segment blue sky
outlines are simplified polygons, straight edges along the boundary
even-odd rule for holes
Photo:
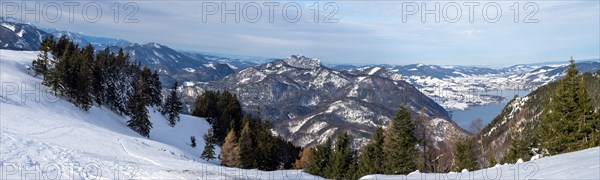
[[[82,2],[74,8],[75,15],[71,23],[68,18],[68,8],[63,1],[56,1],[62,7],[61,18],[55,23],[43,19],[36,24],[40,26],[83,33],[89,35],[120,38],[140,43],[157,42],[181,50],[272,57],[285,57],[295,53],[321,59],[327,63],[368,63],[409,64],[413,63],[467,65],[505,65],[523,63],[568,60],[570,56],[580,59],[594,59],[600,57],[600,1],[534,1],[528,9],[524,9],[527,2],[516,1],[483,1],[474,7],[473,22],[469,22],[469,8],[461,1],[440,1],[440,22],[434,22],[434,15],[426,15],[426,22],[421,21],[422,1],[280,1],[274,10],[273,23],[268,18],[269,8],[263,4],[277,1],[238,1],[241,10],[246,5],[248,12],[237,12],[242,15],[247,14],[250,19],[257,14],[254,5],[261,6],[262,18],[254,23],[244,21],[243,16],[238,24],[228,14],[226,23],[221,22],[221,14],[209,15],[202,9],[211,7],[206,1],[130,1],[139,10],[131,19],[137,19],[138,23],[123,23],[122,21],[133,9],[122,9],[128,1],[119,1],[120,9],[119,23],[114,21],[114,11],[110,7],[117,1],[99,2],[102,13],[97,22],[89,23],[82,16],[83,8],[88,2]],[[297,22],[291,23],[283,19],[282,6],[290,3],[299,4],[303,14]],[[485,17],[492,18],[496,16],[494,7],[500,7],[502,14],[496,23],[486,22]],[[444,17],[451,20],[457,13],[454,5],[459,5],[462,15],[457,22],[445,21]],[[338,23],[324,23],[323,19],[334,9],[338,10],[332,18]],[[410,5],[417,5],[419,10],[415,15],[409,15],[403,23],[403,14],[410,13]],[[537,19],[537,23],[524,23],[523,19],[534,11],[535,6],[538,10],[530,19]],[[315,2],[320,10],[318,23],[314,21]],[[483,16],[484,6],[491,2],[499,6],[488,6],[487,16]],[[287,15],[293,18],[295,14],[294,6],[289,6]],[[95,18],[95,8],[88,8],[87,15]],[[426,9],[433,9],[436,1],[425,3]],[[515,3],[519,3],[519,15],[514,14]],[[233,8],[235,2],[230,1],[224,5]],[[2,4],[3,16],[7,13],[6,5]],[[332,6],[324,9],[326,2],[333,2]],[[48,1],[42,1],[40,7],[48,6]],[[221,10],[223,4],[216,2],[217,7]],[[33,21],[33,16],[26,16],[28,21]],[[518,23],[514,22],[515,15],[520,19]],[[49,9],[45,14],[54,15]],[[33,7],[30,1],[26,6]],[[17,3],[22,9],[23,4]]]

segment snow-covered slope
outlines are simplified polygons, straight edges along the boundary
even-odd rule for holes
[[[0,82],[2,89],[0,100],[0,159],[1,179],[39,179],[43,178],[76,179],[102,178],[107,179],[148,179],[152,178],[163,179],[315,179],[316,177],[294,170],[266,172],[254,170],[244,170],[219,166],[214,162],[207,162],[198,158],[204,146],[202,137],[209,127],[208,123],[203,119],[185,115],[181,115],[181,120],[174,128],[169,126],[167,120],[151,108],[149,110],[153,126],[149,139],[140,136],[125,125],[128,118],[114,113],[107,108],[93,107],[87,112],[81,110],[72,104],[54,96],[41,85],[41,80],[28,74],[28,67],[33,59],[37,56],[37,52],[24,52],[5,50],[0,50]],[[198,146],[194,149],[189,145],[191,135],[196,137]]]
[[[596,147],[588,149],[539,159],[527,162],[514,164],[497,165],[491,168],[470,172],[459,172],[461,173],[452,172],[443,174],[441,173],[421,173],[415,172],[408,175],[369,175],[360,179],[376,179],[380,180],[387,179],[393,180],[402,179],[452,179],[456,180],[469,179],[598,179],[600,176],[600,147]]]
[[[41,41],[45,37],[47,33],[38,29],[37,27],[31,24],[17,20],[13,18],[5,17],[0,17],[0,49],[25,50],[37,50]]]

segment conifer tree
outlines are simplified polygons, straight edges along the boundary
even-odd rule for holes
[[[256,149],[255,151],[256,163],[257,168],[261,170],[276,170],[279,165],[284,165],[285,159],[288,155],[286,151],[290,149],[290,145],[282,141],[278,141],[279,139],[271,134],[271,122],[267,120],[263,122],[259,117],[254,121],[258,122],[255,128],[256,130],[254,131],[255,135]]]
[[[167,117],[171,126],[175,126],[176,122],[180,121],[179,114],[183,108],[183,105],[178,96],[177,91],[178,85],[177,81],[176,81],[170,90],[170,94],[168,98],[166,100],[164,106],[163,104],[162,113],[163,115],[167,115]],[[148,92],[152,94],[152,91]],[[152,101],[152,98],[148,100]]]
[[[201,158],[206,160],[209,161],[215,158],[214,145],[213,129],[209,129],[207,133],[203,137],[205,144],[203,151],[201,155]]]
[[[323,144],[322,144],[315,146],[310,157],[308,161],[308,163],[304,170],[306,172],[314,175],[321,176],[325,176],[328,168],[330,153],[331,155],[331,140],[329,139]]]
[[[528,145],[529,144],[524,137],[521,137],[518,133],[514,132],[510,135],[509,139],[511,143],[508,149],[503,161],[506,163],[516,163],[518,159],[528,160],[531,156],[530,153],[530,149]]]
[[[384,139],[383,151],[385,156],[384,166],[386,174],[406,174],[417,169],[415,162],[415,146],[417,145],[418,141],[414,133],[415,126],[411,118],[410,112],[403,106],[401,106],[395,117],[389,126]]]
[[[217,93],[213,91],[204,91],[201,95],[196,98],[194,110],[192,111],[192,115],[196,116],[201,117],[207,118],[207,121],[212,124],[212,120],[216,117],[217,117],[218,112],[217,107]]]
[[[67,35],[64,35],[60,37],[56,43],[53,49],[52,48],[52,53],[55,59],[60,59],[64,55],[64,51],[66,50],[69,43],[69,39],[65,36]]]
[[[148,118],[148,112],[146,108],[146,104],[142,88],[144,82],[140,80],[136,84],[134,92],[129,99],[128,106],[131,118],[128,122],[128,127],[137,132],[142,136],[149,137],[150,129],[152,128],[152,124]]]
[[[241,168],[246,168],[246,169],[255,167],[256,156],[255,148],[256,148],[254,140],[255,138],[252,133],[251,130],[249,116],[244,116],[244,120],[245,122],[243,128],[241,132],[240,137],[238,142],[240,147],[241,161]]]
[[[161,105],[162,101],[162,95],[161,91],[162,89],[162,85],[160,81],[159,76],[157,71],[152,71],[154,72],[146,72],[149,74],[147,75],[148,87],[147,92],[149,97],[150,105],[159,106]],[[176,91],[177,86],[177,81],[176,81],[174,86]],[[173,91],[173,88],[170,90]],[[177,100],[179,100],[178,97]]]
[[[53,36],[49,36],[44,39],[41,44],[39,49],[41,52],[38,56],[38,58],[32,62],[32,67],[34,71],[34,76],[36,76],[40,74],[44,75],[46,74],[48,70],[49,61],[49,54],[53,45]]]
[[[384,131],[382,127],[378,126],[376,130],[371,139],[370,143],[363,147],[362,152],[359,158],[358,162],[358,166],[357,170],[360,175],[376,174],[380,174],[384,173],[383,170],[383,164],[384,158],[383,153],[384,135]]]
[[[221,93],[217,93],[210,91],[205,91],[202,95],[196,98],[195,108],[192,112],[192,115],[200,117],[206,117],[209,122],[214,130],[215,139],[217,144],[222,144],[226,135],[229,130],[233,128],[236,132],[236,133],[240,133],[242,126],[242,116],[241,105],[238,100],[236,96],[226,91]]]
[[[578,75],[578,71],[575,66],[573,58],[571,58],[569,67],[566,71],[566,76],[560,80],[558,87],[554,91],[550,93],[550,99],[544,102],[544,107],[538,129],[536,133],[542,147],[548,155],[552,155],[567,152],[578,150],[594,146],[598,142],[590,141],[595,137],[594,133],[598,133],[598,129],[593,127],[595,123],[594,112],[587,94],[582,77]]]
[[[348,134],[345,132],[337,137],[335,144],[334,149],[331,154],[328,167],[329,171],[326,177],[338,179],[345,178],[349,178],[347,172],[352,162],[353,158],[353,151],[350,146],[350,142]]]
[[[222,130],[226,131],[232,127],[238,134],[241,130],[242,126],[241,118],[242,118],[241,106],[236,96],[227,91],[223,91],[220,95],[217,102],[217,108],[222,111],[217,121],[213,122],[213,128],[215,128],[217,132],[222,131]],[[218,140],[222,140],[222,134],[215,133],[215,135]]]
[[[91,86],[92,81],[91,64],[94,58],[94,49],[92,45],[88,44],[81,52],[78,59],[80,64],[79,71],[76,81],[76,83],[74,88],[77,89],[76,99],[76,103],[79,104],[79,107],[87,111],[92,104],[92,84]]]
[[[477,165],[476,163],[476,159],[474,151],[474,144],[472,139],[470,138],[467,139],[463,141],[456,142],[453,153],[454,162],[453,165],[453,171],[459,172],[465,169],[470,170],[468,171],[475,170]]]
[[[97,53],[94,61],[92,65],[91,78],[91,89],[94,101],[99,105],[101,105],[104,103],[104,99],[106,91],[104,84],[105,84],[105,71],[107,70],[105,66],[106,62],[106,59],[108,55],[108,49],[105,49],[105,50]]]
[[[221,147],[221,151],[219,155],[219,158],[222,164],[229,167],[241,167],[242,163],[241,162],[240,148],[238,143],[237,142],[237,138],[234,130],[232,128],[227,135],[223,144]]]
[[[363,174],[359,173],[358,168],[359,170],[359,163],[357,151],[355,151],[354,150],[353,155],[349,168],[346,172],[345,178],[343,179],[359,179],[363,176],[364,176]]]

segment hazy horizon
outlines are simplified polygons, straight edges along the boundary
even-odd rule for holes
[[[502,1],[465,2],[461,1],[394,2],[382,1],[371,2],[355,1],[235,1],[222,2],[168,1],[137,1],[108,4],[104,2],[79,2],[75,4],[55,3],[62,11],[53,11],[48,2],[40,1],[38,5],[42,15],[36,17],[21,9],[9,11],[11,3],[3,3],[1,15],[26,21],[40,27],[76,32],[91,36],[114,38],[142,44],[154,42],[168,46],[176,50],[246,56],[281,58],[294,54],[299,54],[320,59],[326,64],[385,64],[402,65],[419,63],[441,65],[484,66],[505,66],[521,64],[568,61],[571,56],[580,60],[600,59],[600,4],[593,1],[559,2],[553,1],[514,2]],[[33,8],[36,2],[27,1],[17,5],[24,9]],[[297,21],[289,21],[295,14],[294,7],[302,12]],[[113,14],[117,4],[120,8],[119,14]],[[99,17],[95,9],[101,9]],[[432,14],[431,9],[439,10]],[[68,12],[73,6],[73,13]]]

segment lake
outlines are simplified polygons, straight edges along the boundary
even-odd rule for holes
[[[502,110],[507,103],[514,98],[515,94],[521,97],[525,96],[531,92],[530,90],[504,90],[500,91],[478,92],[481,93],[486,93],[492,95],[497,95],[506,98],[499,103],[490,104],[481,106],[477,106],[469,107],[469,109],[460,111],[452,111],[452,120],[456,122],[460,127],[466,130],[471,131],[470,125],[471,121],[477,118],[481,118],[482,120],[483,126],[485,126],[491,122]]]

